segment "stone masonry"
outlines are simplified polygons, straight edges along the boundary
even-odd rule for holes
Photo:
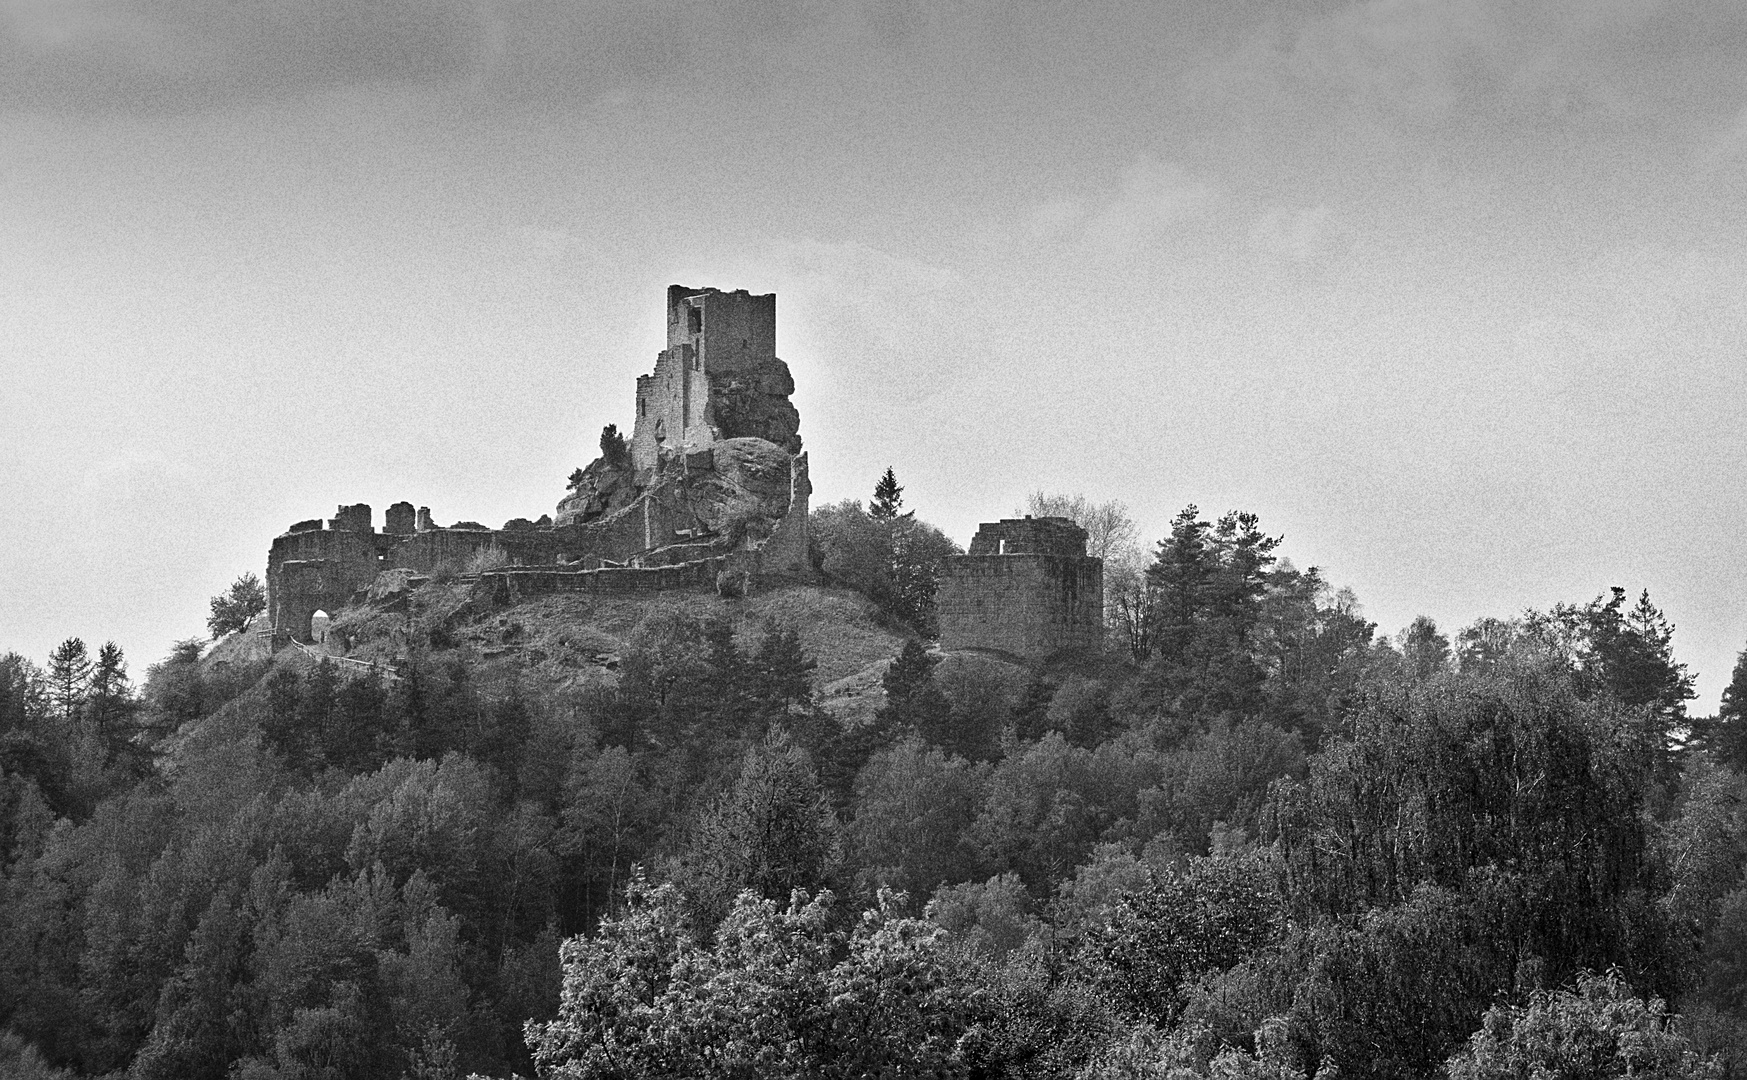
[[[369,504],[341,505],[332,519],[298,522],[272,542],[267,567],[268,613],[276,640],[309,641],[316,611],[333,612],[359,599],[383,571],[478,573],[500,578],[499,591],[641,592],[696,586],[722,572],[737,579],[810,579],[808,516],[811,490],[788,367],[775,356],[775,296],[673,286],[668,291],[668,348],[660,353],[654,373],[637,380],[637,417],[628,452],[612,460],[606,454],[580,471],[553,518],[514,519],[498,530],[467,522],[447,527],[436,526],[428,508],[396,501],[378,533]]]
[[[1066,518],[1024,518],[981,524],[966,555],[947,558],[936,598],[942,649],[985,649],[1036,662],[1066,650],[1097,648],[1102,634],[1102,560],[1086,555],[1087,533]]]
[[[757,437],[795,453],[800,450],[798,413],[787,399],[795,388],[786,364],[775,356],[776,296],[675,286],[668,289],[668,347],[659,354],[653,373],[637,379],[636,420],[630,447],[633,467],[639,474],[654,467],[661,453],[705,450],[720,438]]]

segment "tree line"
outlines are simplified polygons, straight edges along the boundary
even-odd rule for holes
[[[393,683],[294,656],[215,667],[184,641],[134,688],[119,650],[66,642],[42,666],[10,653],[0,663],[0,1059],[16,1075],[241,1078],[791,1076],[1369,1077],[1716,1076],[1747,1074],[1747,652],[1715,717],[1688,716],[1692,678],[1674,658],[1672,629],[1647,595],[1621,591],[1446,632],[1426,618],[1387,638],[1317,570],[1292,568],[1255,515],[1180,513],[1131,580],[1113,571],[1107,656],[1031,670],[927,647],[931,579],[952,544],[902,508],[902,489],[888,473],[867,510],[852,502],[815,511],[816,561],[912,636],[890,660],[877,713],[847,727],[821,702],[800,632],[779,622],[747,630],[680,605],[652,605],[623,650],[616,686],[563,687],[485,670],[440,647],[417,652]],[[1120,562],[1120,515],[1106,515],[1107,553]]]

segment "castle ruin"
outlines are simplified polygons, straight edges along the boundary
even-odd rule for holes
[[[341,506],[333,519],[300,521],[272,542],[267,565],[268,614],[276,641],[309,641],[314,613],[337,610],[363,595],[384,570],[474,572],[505,596],[552,591],[642,593],[711,583],[725,590],[751,580],[804,580],[811,576],[807,531],[810,487],[789,369],[775,354],[775,296],[673,286],[668,289],[668,347],[658,355],[654,372],[637,380],[636,420],[629,444],[603,445],[602,456],[574,475],[555,517],[517,518],[494,530],[469,521],[443,528],[434,523],[429,509],[399,501],[388,508],[382,531],[376,531],[369,504]]]
[[[1027,518],[981,524],[966,554],[946,559],[936,599],[942,649],[988,649],[1036,662],[1063,651],[1098,648],[1102,632],[1102,559],[1086,555],[1088,533],[1068,519],[1055,517]]]
[[[497,530],[472,522],[438,527],[429,508],[399,501],[388,507],[379,532],[368,504],[342,505],[332,519],[299,521],[272,542],[267,567],[268,613],[275,641],[311,642],[317,612],[334,612],[365,597],[383,571],[469,576],[492,587],[500,600],[547,592],[650,594],[672,589],[710,587],[732,594],[753,582],[812,579],[808,531],[810,487],[789,369],[776,355],[776,296],[675,286],[667,292],[667,342],[650,373],[637,378],[632,437],[603,432],[601,456],[575,473],[553,516],[513,519]],[[1062,651],[1098,647],[1102,621],[1102,561],[1086,555],[1087,533],[1064,518],[1043,517],[982,524],[966,555],[947,558],[936,595],[942,647],[991,650],[1035,662]]]

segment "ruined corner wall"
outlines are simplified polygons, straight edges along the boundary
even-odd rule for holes
[[[811,487],[806,453],[801,453],[791,458],[790,495],[788,510],[760,549],[759,573],[762,577],[809,582],[815,576],[810,554],[809,523]]]
[[[991,649],[1037,662],[1063,650],[1096,648],[1102,639],[1102,560],[1085,555],[1086,533],[1065,520],[1045,518],[982,524],[968,554],[946,559],[936,598],[941,644],[944,649]]]
[[[357,591],[370,586],[383,562],[372,533],[347,530],[308,529],[281,535],[271,544],[267,569],[268,613],[275,636],[285,635],[299,641],[310,641],[311,618],[318,609],[334,613]]]
[[[711,373],[723,380],[738,373],[757,371],[775,363],[775,294],[753,295],[743,290],[731,292],[674,285],[669,287],[667,301],[668,345],[658,356],[653,373],[637,379],[637,414],[630,445],[634,469],[643,477],[658,466],[661,452],[705,449],[722,433],[716,432],[711,413]]]

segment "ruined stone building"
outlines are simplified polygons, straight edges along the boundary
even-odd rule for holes
[[[1102,632],[1102,560],[1086,555],[1088,533],[1065,517],[1027,518],[981,524],[966,555],[947,558],[936,597],[941,646],[945,649],[988,649],[1036,662],[1063,651],[1098,648]]]
[[[808,540],[809,482],[789,368],[776,355],[776,296],[672,286],[667,293],[667,341],[651,372],[636,380],[635,419],[629,441],[603,435],[601,456],[575,473],[553,516],[514,519],[496,530],[471,522],[439,527],[428,509],[396,501],[377,530],[370,505],[340,506],[333,519],[298,522],[271,543],[267,571],[269,616],[276,641],[311,641],[313,618],[362,598],[383,571],[469,575],[495,587],[500,597],[559,591],[639,594],[712,585],[727,592],[758,580],[807,580],[812,574]],[[947,559],[937,595],[942,647],[950,649],[989,649],[1033,661],[1099,643],[1102,612],[1102,562],[1086,555],[1086,533],[1064,518],[1030,518],[982,524],[966,555]]]
[[[718,438],[757,437],[795,453],[800,450],[798,413],[788,399],[795,387],[786,365],[775,356],[776,296],[671,287],[667,297],[668,347],[659,354],[653,373],[637,378],[635,429],[630,448],[633,469],[653,469],[664,451],[708,449]]]
[[[513,519],[498,530],[467,522],[445,528],[434,524],[429,510],[401,501],[389,507],[379,532],[368,504],[341,506],[333,519],[301,521],[272,542],[268,560],[269,616],[276,639],[309,640],[314,613],[337,610],[365,592],[383,571],[476,573],[506,594],[548,591],[641,592],[738,580],[805,579],[811,575],[807,535],[810,486],[788,366],[775,355],[775,296],[673,286],[667,291],[668,342],[651,373],[637,379],[634,433],[623,453],[607,452],[576,474],[554,517]]]

